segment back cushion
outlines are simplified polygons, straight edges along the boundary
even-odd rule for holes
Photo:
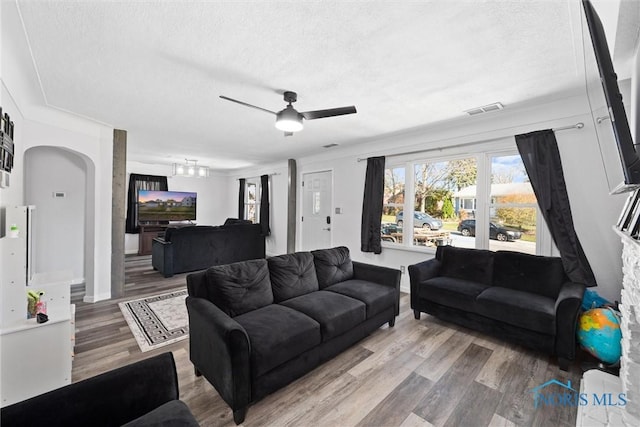
[[[274,300],[278,302],[319,290],[316,274],[313,255],[309,252],[300,252],[296,253],[288,254],[267,258]]]
[[[273,296],[267,262],[264,258],[211,267],[205,272],[214,296],[214,302],[219,308],[232,317],[260,308],[273,303]]]
[[[353,278],[353,265],[350,257],[349,248],[342,246],[334,248],[312,251],[319,288],[321,289],[343,281],[348,280]]]
[[[532,255],[509,251],[499,251],[495,253],[494,272],[494,286],[498,286],[537,294],[555,299],[557,296],[563,283],[567,280],[564,271],[561,258],[540,256]]]
[[[488,250],[459,248],[451,246],[438,246],[440,259],[442,263],[440,274],[443,276],[476,282],[491,286],[494,267],[494,252]]]

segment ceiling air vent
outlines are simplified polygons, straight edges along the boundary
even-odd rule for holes
[[[329,143],[331,144],[323,145],[323,148],[331,148],[339,145],[335,143]]]
[[[474,109],[465,110],[466,113],[470,115],[475,115],[488,112],[501,110],[505,108],[504,107],[501,103],[497,102],[496,103],[490,104],[485,106],[473,108]]]

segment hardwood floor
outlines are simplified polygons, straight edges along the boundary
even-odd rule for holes
[[[394,328],[382,327],[367,338],[288,386],[254,404],[248,411],[245,426],[488,426],[575,426],[576,407],[535,407],[531,389],[552,379],[565,383],[568,379],[578,388],[581,374],[576,363],[568,373],[560,370],[555,361],[544,355],[444,322],[423,313],[421,321],[415,320],[409,306],[409,295],[401,296],[401,313]],[[177,363],[181,399],[186,402],[202,426],[234,426],[231,411],[204,377],[195,377],[188,353],[188,340],[146,353],[141,352],[116,303],[187,286],[185,273],[166,279],[151,268],[149,256],[129,256],[126,260],[126,298],[92,304],[82,303],[82,289],[73,289],[72,300],[76,305],[76,339],[73,382],[167,351],[172,351]]]

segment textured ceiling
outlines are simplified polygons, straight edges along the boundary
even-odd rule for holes
[[[377,136],[456,118],[465,118],[464,110],[498,101],[511,108],[532,99],[560,99],[584,86],[579,2],[562,0],[382,2],[378,1],[244,2],[124,2],[98,1],[74,2],[17,1],[47,103],[128,131],[128,160],[166,165],[189,157],[216,169],[241,167],[320,152],[323,145],[359,143]],[[286,89],[298,92],[297,110],[302,111],[356,105],[358,114],[305,122],[305,130],[286,138],[275,128],[273,115],[221,100],[219,94],[277,111],[285,106],[281,93]]]

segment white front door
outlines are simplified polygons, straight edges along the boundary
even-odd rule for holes
[[[311,173],[303,174],[303,187],[302,248],[306,251],[331,247],[332,195],[332,172],[329,171]]]

